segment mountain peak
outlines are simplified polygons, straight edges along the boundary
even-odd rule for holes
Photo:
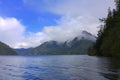
[[[93,36],[92,34],[86,31],[82,31],[82,34],[85,34]]]
[[[86,31],[82,31],[82,35],[81,38],[87,39],[92,41],[96,41],[96,36],[95,36],[90,33]]]

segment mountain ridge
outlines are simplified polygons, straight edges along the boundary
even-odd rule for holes
[[[88,31],[83,31],[82,34],[84,36],[78,36],[72,39],[73,40],[65,41],[60,43],[57,41],[53,40],[45,42],[39,46],[35,48],[34,48],[26,53],[26,54],[33,55],[42,55],[51,54],[49,55],[54,54],[52,55],[56,54],[54,55],[59,54],[87,54],[88,50],[89,47],[95,42],[96,38],[95,36],[90,33],[86,32]]]

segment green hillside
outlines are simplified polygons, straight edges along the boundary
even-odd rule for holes
[[[15,55],[18,54],[14,51],[7,45],[1,42],[0,43],[0,55]]]

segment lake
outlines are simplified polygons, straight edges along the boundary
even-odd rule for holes
[[[83,55],[50,55],[46,56],[0,56],[0,80],[120,80],[120,62],[117,60],[110,59],[105,57],[98,57]]]

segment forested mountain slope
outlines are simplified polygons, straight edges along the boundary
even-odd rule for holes
[[[17,55],[17,53],[13,50],[11,49],[13,48],[11,48],[7,45],[1,42],[0,43],[0,55]]]

